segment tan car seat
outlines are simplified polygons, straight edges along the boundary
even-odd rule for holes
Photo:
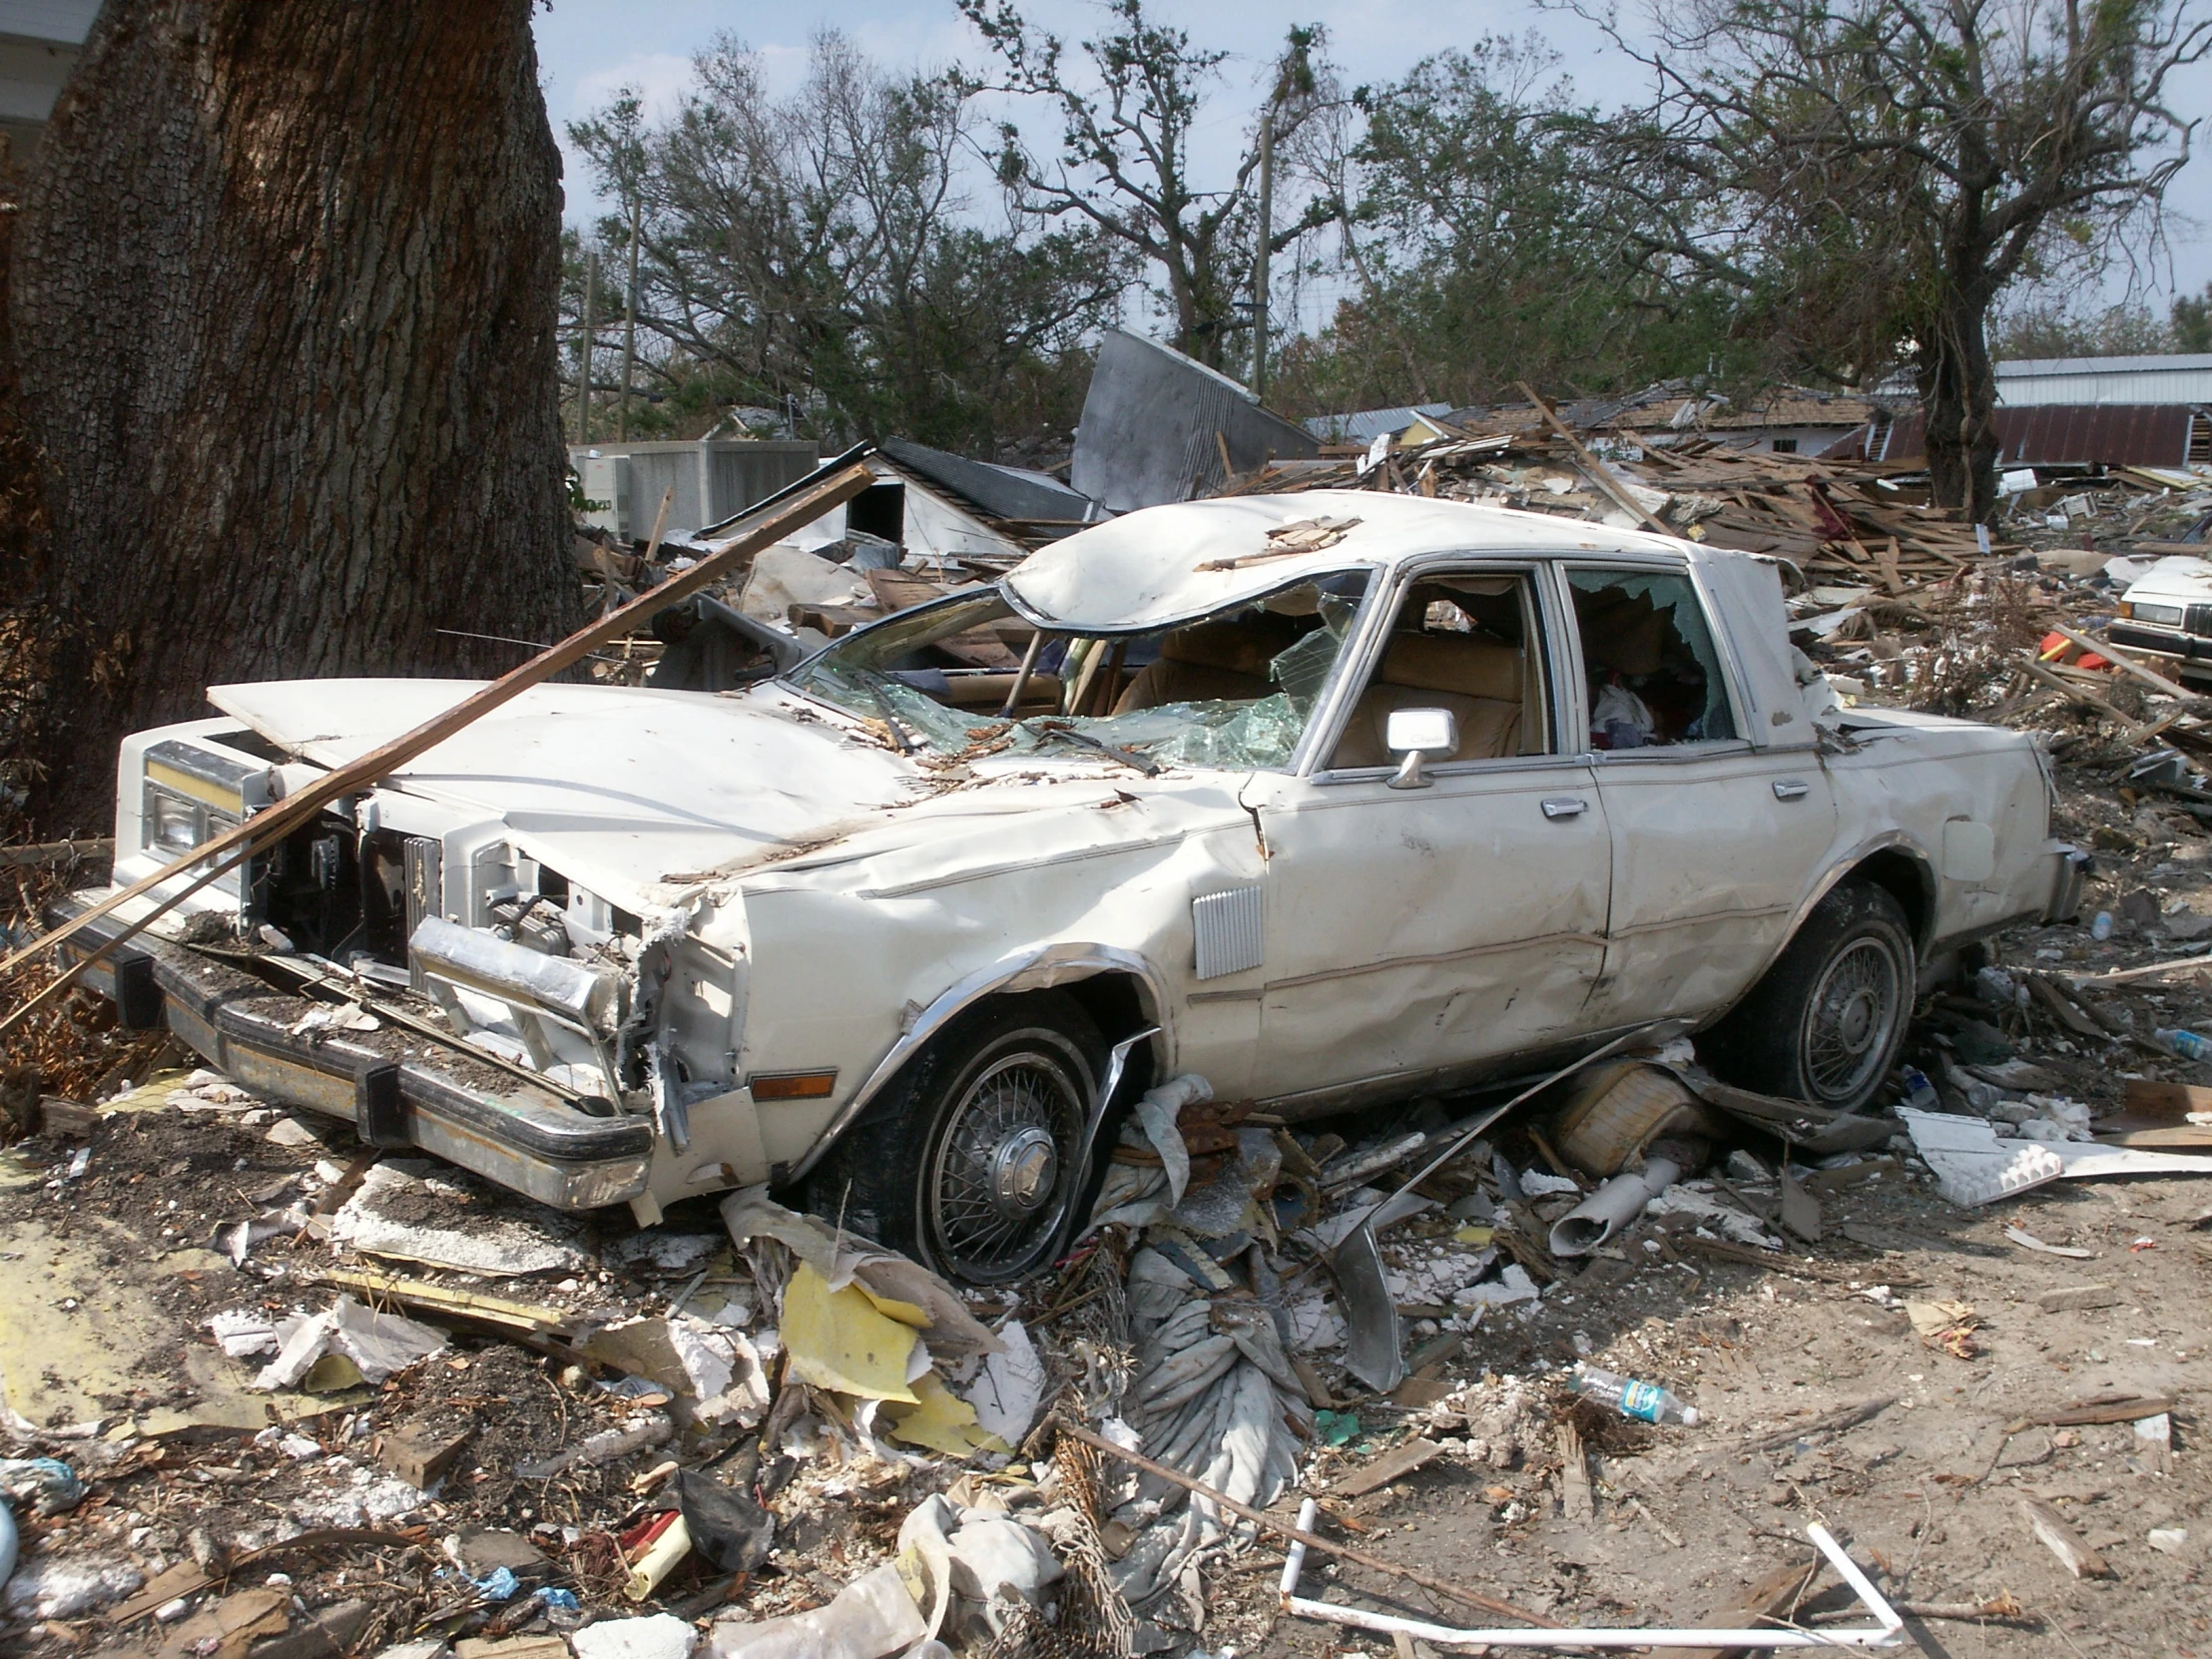
[[[1141,670],[1115,703],[1113,713],[1117,715],[1175,703],[1209,701],[1248,701],[1266,697],[1275,689],[1269,678],[1269,663],[1300,638],[1301,630],[1288,619],[1263,613],[1227,622],[1202,623],[1170,632],[1163,638],[1159,658]]]
[[[1402,708],[1445,708],[1454,714],[1460,744],[1449,760],[1501,758],[1519,753],[1525,679],[1523,651],[1497,642],[1458,634],[1403,634],[1391,640],[1375,677],[1361,697],[1329,764],[1338,769],[1386,766],[1394,762],[1385,742],[1388,714]]]

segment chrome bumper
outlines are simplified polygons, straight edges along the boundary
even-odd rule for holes
[[[292,1029],[315,1003],[277,990],[229,964],[141,934],[88,968],[81,983],[114,1001],[127,1029],[166,1027],[213,1065],[270,1100],[350,1121],[364,1144],[379,1147],[416,1147],[553,1207],[578,1212],[624,1201],[645,1192],[655,1137],[649,1118],[593,1116],[469,1057],[465,1049],[424,1053],[424,1040],[393,1028],[364,1033],[299,1032]],[[102,917],[57,950],[72,960],[122,932],[114,917]],[[63,922],[90,906],[74,895],[48,907],[49,923]]]

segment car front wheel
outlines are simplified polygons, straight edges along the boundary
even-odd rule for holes
[[[1062,1241],[1083,1180],[1076,1161],[1107,1048],[1094,1023],[1074,999],[1053,991],[995,1000],[960,1018],[885,1089],[885,1097],[839,1143],[813,1180],[813,1207],[956,1280],[985,1285],[1018,1278],[1050,1262]]]
[[[1917,972],[1916,952],[1910,923],[1894,895],[1869,881],[1845,881],[1824,897],[1774,964],[1743,1001],[1699,1042],[1717,1073],[1743,1087],[1840,1110],[1857,1110],[1870,1102],[1897,1059],[1909,1026]]]

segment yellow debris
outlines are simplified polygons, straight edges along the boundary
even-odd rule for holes
[[[906,1381],[916,1337],[912,1329],[887,1317],[855,1286],[833,1291],[812,1265],[801,1262],[784,1292],[781,1333],[794,1375],[810,1384],[840,1393],[908,1403],[920,1403]]]
[[[934,1371],[927,1372],[912,1384],[919,1403],[897,1416],[885,1413],[891,1424],[887,1433],[893,1438],[958,1457],[965,1457],[979,1450],[1011,1450],[998,1436],[980,1429],[974,1407],[950,1392]]]

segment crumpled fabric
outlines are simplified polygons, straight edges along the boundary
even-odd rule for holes
[[[1169,1186],[1168,1208],[1172,1210],[1183,1202],[1190,1180],[1190,1157],[1177,1125],[1180,1112],[1186,1105],[1201,1104],[1212,1099],[1212,1086],[1202,1077],[1185,1073],[1146,1092],[1135,1105],[1134,1114],[1162,1160]]]

